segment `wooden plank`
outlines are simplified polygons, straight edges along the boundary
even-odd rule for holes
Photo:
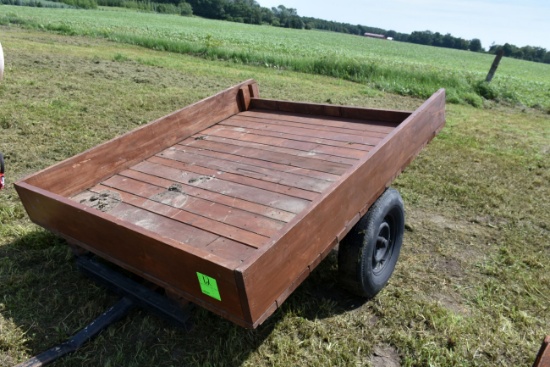
[[[251,96],[251,92],[248,87],[249,86],[244,86],[239,89],[238,94],[238,102],[240,111],[245,111],[249,108],[250,104]]]
[[[362,129],[352,129],[348,127],[354,125],[350,123],[344,123],[340,126],[331,126],[328,124],[324,124],[325,120],[314,118],[304,119],[301,121],[292,121],[287,119],[285,115],[275,118],[276,114],[265,114],[269,117],[261,117],[251,116],[241,113],[237,115],[241,119],[253,122],[262,123],[270,123],[285,126],[316,130],[317,131],[323,131],[332,132],[338,134],[351,134],[364,136],[377,137],[383,138],[395,128],[395,126],[387,127],[382,126],[377,129],[366,130]],[[336,120],[334,125],[338,125]]]
[[[550,367],[550,336],[546,336],[541,346],[534,362],[533,367]]]
[[[158,154],[159,157],[171,159],[191,165],[195,164],[200,166],[221,172],[226,172],[270,182],[284,185],[318,193],[322,192],[337,180],[338,176],[330,175],[317,172],[316,176],[321,176],[327,178],[331,177],[331,180],[306,176],[307,170],[285,166],[280,164],[262,161],[204,150],[199,150],[193,147],[175,146]],[[252,161],[258,165],[250,165]]]
[[[254,248],[245,245],[239,242],[233,241],[224,237],[220,237],[208,245],[204,250],[208,251],[216,256],[235,261],[235,263],[241,263],[245,261],[256,251]]]
[[[237,96],[241,87],[256,83],[249,80],[159,119],[142,127],[102,144],[30,176],[24,179],[25,182],[63,196],[70,196],[85,189],[123,169],[128,167],[163,149],[172,145],[240,111],[237,102]]]
[[[248,245],[252,247],[259,248],[263,247],[267,243],[268,237],[261,236],[251,232],[241,230],[238,228],[219,222],[215,222],[210,219],[181,210],[173,215],[173,218],[185,223],[189,223],[199,228],[210,228],[210,230],[218,233],[222,236]],[[156,206],[160,208],[160,204],[147,202],[149,208]]]
[[[257,83],[252,83],[248,85],[248,87],[251,99],[252,98],[259,98],[259,87]]]
[[[243,143],[248,142],[255,144],[274,145],[282,148],[286,148],[307,153],[312,152],[318,154],[322,154],[339,158],[344,158],[350,160],[348,164],[356,164],[355,160],[362,158],[366,155],[365,150],[358,150],[350,148],[325,145],[321,143],[287,139],[274,136],[266,136],[255,134],[254,130],[240,129],[232,127],[226,127],[217,125],[201,132],[200,135],[195,135],[196,137],[203,136],[210,138],[230,139],[237,140]],[[354,163],[350,163],[353,159]]]
[[[244,327],[251,327],[250,315],[244,315],[242,310],[240,289],[236,287],[234,271],[237,262],[219,257],[210,252],[164,237],[145,229],[83,205],[20,181],[15,187],[32,220],[39,225],[96,254],[162,287],[182,295],[194,303],[226,317]],[[197,277],[197,271],[216,279],[221,297],[221,301],[215,300],[202,292]]]
[[[277,111],[276,113],[271,111],[261,110],[248,110],[239,113],[239,116],[243,116],[261,119],[269,119],[273,121],[285,121],[308,124],[311,124],[315,126],[332,127],[344,128],[350,130],[390,133],[399,123],[370,120],[329,117],[317,115],[315,116],[292,113],[288,113]]]
[[[426,142],[432,139],[444,124],[444,111],[445,95],[444,90],[440,90],[429,99],[366,157],[361,164],[343,178],[342,183],[313,202],[309,210],[298,215],[288,226],[289,230],[276,237],[271,239],[270,243],[247,260],[237,271],[242,273],[242,279],[237,282],[244,284],[252,318],[256,326],[271,306],[300,275],[317,255],[329,244],[333,243],[337,235],[342,232],[350,218],[354,218],[366,204],[370,205],[384,190],[395,176]]]
[[[216,125],[215,128],[220,129],[224,129],[227,131],[231,131],[254,134],[259,136],[274,137],[300,142],[307,142],[325,145],[331,147],[342,147],[348,149],[358,150],[364,152],[370,151],[374,145],[366,145],[357,143],[337,141],[309,136],[297,135],[279,131],[271,131],[263,129],[251,128],[245,128],[241,126],[230,126]],[[210,129],[206,129],[203,133],[210,133]]]
[[[296,214],[277,209],[271,208],[271,207],[228,196],[215,192],[206,190],[190,185],[182,185],[185,189],[186,194],[196,197],[198,197],[217,203],[230,206],[253,213],[284,222],[289,222]],[[138,171],[130,170],[125,170],[120,173],[120,175],[149,183],[158,186],[160,192],[171,187],[174,183],[173,181],[150,175]]]
[[[288,186],[302,188],[300,189],[317,192],[324,190],[330,183],[338,180],[340,175],[293,166],[244,156],[218,152],[197,147],[181,145],[176,145],[160,153],[156,156],[163,154],[164,158],[169,155],[182,162],[200,165],[204,167],[222,171],[232,172],[236,174],[267,180],[279,183],[283,179],[289,182]],[[222,167],[227,167],[226,171]],[[296,182],[295,185],[290,182]]]
[[[289,104],[285,101],[281,101],[268,99],[252,98],[249,109],[262,109],[276,111],[299,113],[305,114],[337,117],[341,115],[340,106],[309,103],[299,103]],[[289,108],[293,108],[293,111],[288,111]]]
[[[338,134],[324,131],[316,131],[308,129],[284,126],[273,124],[253,122],[246,120],[236,116],[234,116],[221,122],[220,125],[269,131],[273,132],[286,133],[300,136],[300,137],[304,136],[348,143],[354,143],[373,146],[380,142],[383,139],[379,137],[363,136],[359,136],[351,134],[346,134],[342,133]]]
[[[286,112],[316,115],[320,115],[368,120],[382,121],[389,122],[400,123],[410,116],[411,112],[375,109],[341,106],[307,103],[282,101],[266,99],[252,98],[250,105],[250,109],[261,109]]]
[[[303,169],[304,176],[320,178],[331,181],[337,180],[339,176],[346,172],[352,166],[347,164],[321,160],[306,156],[299,156],[287,153],[265,150],[254,147],[250,147],[200,139],[189,138],[178,144],[188,147],[195,147],[199,149],[221,153],[225,153],[250,160],[249,164],[253,165],[264,166],[265,162],[276,163],[285,166],[297,167]],[[330,174],[328,175],[320,174],[316,172],[322,172]],[[231,156],[229,160],[235,160]]]
[[[299,150],[290,148],[281,147],[274,142],[277,138],[271,138],[271,142],[264,144],[252,141],[240,140],[208,135],[202,135],[200,132],[189,139],[197,139],[215,142],[223,144],[257,149],[272,152],[283,153],[294,156],[301,157],[306,157],[323,161],[346,164],[351,166],[357,163],[359,159],[347,158],[310,151]]]
[[[178,169],[187,174],[197,174],[203,176],[215,177],[221,180],[244,185],[269,191],[310,201],[314,200],[319,194],[319,193],[283,184],[280,177],[270,178],[271,177],[258,167],[255,171],[262,171],[255,175],[252,170],[247,166],[241,170],[237,169],[234,174],[229,171],[233,169],[226,164],[218,169],[210,168],[197,165],[196,160],[188,156],[184,156],[179,160],[166,158],[160,154],[150,158],[148,162],[162,165]],[[210,157],[204,165],[213,165],[213,161]],[[187,163],[180,160],[190,159]],[[198,157],[204,160],[204,157]]]
[[[89,191],[96,193],[105,193],[104,189],[114,192],[122,197],[122,202],[108,211],[109,214],[168,238],[200,248],[204,248],[221,236],[235,240],[256,249],[262,246],[269,237],[260,235],[209,218],[162,203],[150,200],[133,194],[122,189],[110,186],[97,185]],[[196,237],[201,234],[204,238]]]
[[[155,212],[146,210],[122,202],[107,213],[124,221],[135,225],[154,233],[181,243],[186,244],[199,248],[205,247],[220,236],[217,235],[169,218],[165,216],[168,213],[162,213],[163,215],[156,214]],[[175,211],[178,209],[171,208]]]
[[[268,237],[254,234],[249,231],[202,217],[191,212],[187,212],[172,206],[156,202],[110,186],[97,185],[90,189],[90,193],[102,193],[106,190],[119,194],[123,202],[144,210],[185,224],[215,235],[217,236],[213,241],[217,240],[220,236],[240,242],[244,245],[254,249],[259,249],[265,243]],[[146,219],[142,213],[137,213],[132,209],[125,208],[128,212],[127,216],[133,216],[136,220],[129,220],[132,224],[141,225],[141,221],[147,225]],[[204,248],[211,243],[203,244],[189,241],[189,244],[199,248]],[[112,214],[118,218],[125,219],[124,213],[120,214],[115,211]],[[166,237],[178,240],[169,234]],[[157,231],[158,234],[164,235],[163,232]],[[150,228],[144,227],[146,229],[153,230],[153,227]]]
[[[188,195],[184,187],[180,185],[174,185],[157,193],[158,187],[145,182],[141,182],[131,178],[116,175],[102,183],[106,186],[138,196],[143,197],[151,201],[179,209],[201,216],[251,232],[267,237],[273,236],[283,227],[284,223],[232,207]],[[216,230],[217,224],[212,222],[211,227],[202,228],[220,235],[224,235]],[[147,208],[147,203],[140,206]],[[157,192],[151,195],[150,192]],[[191,222],[187,224],[194,225]]]
[[[181,170],[148,162],[143,162],[132,167],[134,170],[184,184],[192,184],[203,189],[220,193],[230,196],[269,206],[293,213],[299,213],[308,207],[309,201],[265,190],[236,183],[221,180],[215,177],[198,175],[190,172],[182,172]]]

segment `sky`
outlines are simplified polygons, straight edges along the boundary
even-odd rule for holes
[[[406,33],[428,30],[443,34],[450,33],[454,36],[470,40],[474,38],[480,39],[484,48],[488,49],[493,43],[502,45],[507,42],[519,47],[528,45],[542,47],[550,51],[550,0],[340,0],[336,1],[318,0],[256,0],[261,6],[270,8],[281,4],[288,8],[296,8],[299,15],[353,24],[358,24]]]

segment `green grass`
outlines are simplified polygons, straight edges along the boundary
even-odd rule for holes
[[[530,366],[544,335],[550,334],[548,309],[550,281],[550,185],[550,118],[541,110],[490,104],[484,110],[465,105],[447,106],[447,126],[395,183],[405,199],[407,228],[402,255],[389,285],[373,300],[364,303],[338,288],[335,254],[330,255],[267,322],[255,331],[244,330],[200,308],[193,313],[195,327],[186,333],[144,311],[135,311],[77,352],[58,362],[53,366],[368,366],[381,359],[380,354],[399,357],[401,366]],[[6,58],[5,78],[0,86],[0,149],[6,156],[8,189],[0,193],[0,365],[12,366],[65,340],[116,302],[117,298],[78,273],[64,241],[30,222],[11,184],[16,180],[245,79],[256,78],[263,97],[397,109],[415,109],[422,100],[384,92],[373,86],[318,75],[298,73],[271,67],[238,64],[233,61],[216,61],[111,42],[98,38],[60,35],[12,26],[0,26],[1,40]],[[145,17],[147,26],[168,18]],[[516,79],[536,84],[537,78],[524,76]],[[241,26],[229,23],[226,37]],[[36,23],[48,23],[41,16],[37,13]]]
[[[3,5],[4,15],[0,17],[0,24],[22,23],[29,27],[48,30],[70,35],[82,35],[106,38],[113,41],[143,46],[156,50],[195,55],[211,59],[229,60],[236,63],[329,76],[364,83],[375,89],[399,94],[425,98],[441,87],[448,89],[448,102],[474,105],[480,108],[484,103],[484,97],[491,96],[490,100],[522,105],[550,111],[550,65],[534,63],[506,58],[502,61],[496,77],[490,87],[491,93],[480,91],[479,82],[483,81],[492,62],[493,56],[484,54],[378,40],[329,32],[282,29],[266,26],[256,26],[203,19],[112,10],[38,9]]]

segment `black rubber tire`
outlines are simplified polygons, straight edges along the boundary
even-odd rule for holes
[[[403,201],[398,191],[390,188],[382,194],[340,243],[338,255],[340,281],[345,288],[356,295],[367,298],[372,298],[382,290],[389,280],[393,272],[400,253],[403,238],[405,218]]]

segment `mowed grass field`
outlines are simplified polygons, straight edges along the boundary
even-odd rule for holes
[[[145,311],[136,310],[74,354],[56,362],[54,366],[385,366],[392,362],[402,366],[530,366],[545,334],[550,334],[549,302],[550,272],[550,115],[542,108],[519,103],[486,101],[481,109],[464,103],[447,105],[447,126],[395,182],[405,201],[407,218],[403,252],[389,285],[372,301],[359,300],[339,288],[335,253],[329,256],[264,325],[250,332],[199,308],[193,312],[194,329],[185,332]],[[201,45],[224,36],[246,46],[252,29],[259,41],[278,37],[288,44],[300,44],[298,37],[317,36],[319,44],[329,44],[335,35],[319,32],[294,32],[266,27],[255,27],[190,18],[116,12],[73,11],[59,14],[50,10],[0,6],[0,16],[32,17],[32,23],[0,25],[0,38],[6,58],[5,78],[0,85],[0,149],[6,157],[8,188],[0,193],[0,366],[11,366],[64,341],[116,302],[117,297],[80,274],[64,241],[30,222],[12,186],[14,181],[250,77],[258,80],[262,97],[292,100],[410,110],[422,104],[421,98],[389,93],[367,81],[357,82],[277,67],[144,48],[95,37],[52,33],[45,24],[77,22],[89,16],[88,29],[105,21],[105,27],[133,27],[131,32],[144,32],[166,23],[166,30],[203,34],[194,43]],[[415,62],[437,70],[453,69],[466,75],[473,69],[482,76],[492,61],[490,56],[443,50],[448,59],[427,48],[339,35],[340,39],[372,45],[372,56],[381,64],[399,62],[399,50],[392,56],[383,52],[387,47],[401,47],[405,69],[414,53],[418,55]],[[497,75],[533,89],[533,94],[522,92],[547,104],[549,66],[505,59]],[[354,47],[340,42],[341,57],[354,53]],[[247,30],[239,41],[237,29]],[[435,53],[431,62],[424,50]],[[26,26],[44,23],[43,29]]]

